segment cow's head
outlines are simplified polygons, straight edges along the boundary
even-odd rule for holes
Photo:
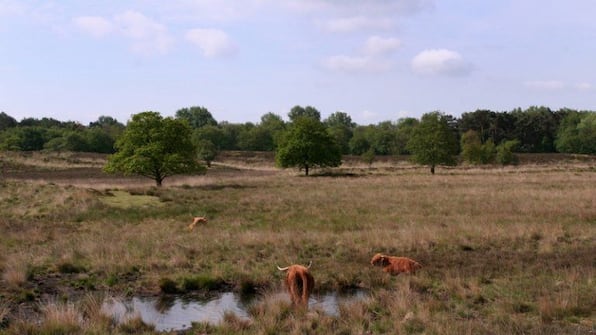
[[[370,263],[374,266],[380,266],[378,265],[385,266],[389,264],[389,262],[387,256],[378,253],[374,255]]]

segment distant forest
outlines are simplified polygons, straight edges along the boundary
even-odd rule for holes
[[[296,106],[288,113],[289,121],[285,121],[281,116],[273,113],[264,114],[258,123],[233,123],[215,120],[210,112],[204,107],[192,107],[179,109],[173,118],[187,121],[193,131],[192,140],[199,147],[209,147],[215,150],[266,151],[275,151],[280,136],[289,128],[296,117],[306,116],[318,119],[324,125],[340,147],[343,154],[360,155],[371,152],[377,155],[399,155],[408,154],[407,145],[410,135],[421,120],[414,118],[404,118],[394,121],[384,121],[377,124],[361,125],[355,124],[347,113],[337,112],[322,120],[317,108]],[[460,143],[462,139],[472,134],[483,143],[499,144],[509,141],[516,141],[515,153],[555,153],[596,154],[596,111],[582,111],[565,108],[554,111],[547,107],[532,106],[524,110],[518,108],[504,113],[481,109],[464,113],[458,118],[447,115],[450,127]],[[18,121],[5,112],[0,112],[0,150],[21,151],[63,151],[113,153],[115,142],[127,126],[110,116],[102,116],[87,125],[71,121],[64,122],[51,118],[26,118]]]

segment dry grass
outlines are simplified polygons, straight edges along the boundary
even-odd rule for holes
[[[41,307],[43,318],[41,324],[42,331],[49,334],[74,334],[80,331],[83,319],[77,308],[73,304],[67,303],[63,303],[49,302]]]
[[[460,168],[440,169],[431,177],[426,168],[409,165],[406,161],[382,161],[369,167],[352,160],[345,168],[319,172],[322,176],[304,177],[294,170],[274,170],[271,161],[233,155],[226,161],[216,162],[206,176],[171,178],[163,189],[155,189],[150,181],[101,178],[79,182],[79,178],[29,182],[9,178],[1,187],[0,251],[3,271],[2,282],[19,289],[0,293],[19,302],[23,291],[76,295],[80,290],[113,291],[124,293],[158,293],[160,280],[170,277],[178,287],[195,276],[236,287],[252,283],[265,291],[281,289],[282,277],[274,266],[312,261],[317,291],[359,287],[369,290],[371,298],[340,308],[341,316],[336,318],[314,311],[298,316],[287,303],[272,301],[266,295],[263,303],[252,310],[250,323],[228,316],[220,327],[201,325],[206,333],[299,334],[431,333],[444,334],[509,333],[543,334],[580,333],[594,328],[596,317],[594,281],[596,246],[596,173],[590,161],[570,161],[503,168]],[[417,276],[390,277],[368,263],[375,252],[412,257],[425,266]],[[113,206],[100,200],[113,191],[127,197],[126,206]],[[186,228],[194,216],[206,216],[210,221],[190,232]],[[161,207],[135,203],[136,197],[159,199]],[[22,281],[24,269],[31,271],[32,279]],[[109,327],[100,320],[97,327]]]
[[[1,329],[7,322],[8,324],[8,317],[10,313],[10,306],[9,308],[10,302],[8,301],[3,301],[0,301],[0,326],[2,326]]]
[[[9,288],[14,289],[19,287],[23,285],[27,280],[27,268],[25,264],[21,263],[16,263],[12,262],[4,266],[4,270],[2,274],[2,278],[4,282]]]

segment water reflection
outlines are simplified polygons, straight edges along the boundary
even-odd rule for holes
[[[361,300],[367,297],[367,294],[362,290],[354,290],[354,291],[347,293],[340,294],[336,292],[330,293],[317,297],[311,297],[309,300],[309,308],[315,308],[320,309],[332,316],[340,316],[339,306],[347,304]]]
[[[242,305],[237,297],[232,293],[224,293],[219,296],[209,301],[190,300],[178,298],[135,297],[129,300],[111,299],[104,304],[104,310],[115,318],[117,322],[123,322],[131,318],[139,316],[145,323],[155,325],[157,331],[176,330],[180,330],[190,328],[192,322],[207,322],[216,324],[220,322],[226,312],[232,313],[241,318],[248,318],[246,307]]]
[[[205,322],[217,324],[222,321],[225,313],[232,313],[241,318],[249,319],[248,308],[249,302],[243,303],[235,293],[227,292],[206,301],[184,299],[179,297],[167,297],[163,298],[153,297],[135,297],[131,299],[120,299],[112,298],[105,301],[102,307],[105,313],[112,316],[118,324],[131,318],[140,317],[145,323],[154,325],[157,331],[183,330],[191,327],[191,322]],[[339,306],[363,299],[367,294],[363,291],[356,291],[346,294],[330,293],[311,297],[309,301],[309,308],[314,308],[322,310],[332,316],[339,316]],[[286,297],[286,294],[280,293],[280,297]]]

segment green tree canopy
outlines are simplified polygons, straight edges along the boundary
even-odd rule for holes
[[[245,129],[241,132],[239,134],[237,138],[237,143],[238,147],[242,150],[263,151],[273,151],[275,147],[274,143],[274,139],[271,133],[266,128],[247,123]]]
[[[217,121],[213,117],[211,113],[204,107],[196,106],[188,108],[183,108],[178,110],[175,115],[177,119],[182,119],[187,121],[191,127],[195,129],[210,125],[214,126],[217,125]]]
[[[15,119],[4,112],[0,112],[0,131],[2,131],[6,129],[16,127],[18,123]]]
[[[203,140],[209,141],[215,145],[218,150],[225,148],[221,144],[225,143],[225,139],[226,135],[222,129],[216,126],[204,126],[206,127],[199,128],[194,130],[192,136],[193,143],[197,145]]]
[[[369,125],[367,126],[357,126],[354,130],[351,138],[349,144],[350,152],[355,155],[361,155],[366,152],[372,147],[374,153],[374,149],[372,146],[372,135],[375,130],[373,125]]]
[[[410,137],[413,130],[418,124],[419,120],[415,118],[407,117],[409,118],[403,118],[398,120],[396,126],[396,150],[397,150],[396,154],[409,154],[407,147],[407,143]]]
[[[582,112],[572,111],[565,116],[561,122],[555,142],[557,150],[560,152],[571,153],[596,154],[596,112]]]
[[[353,135],[353,130],[356,126],[349,115],[346,112],[339,112],[332,113],[329,117],[324,120],[325,125],[327,126],[331,135],[335,140],[340,147],[342,153],[347,155],[350,151],[349,143]]]
[[[458,122],[460,130],[464,134],[470,131],[475,131],[479,141],[483,143],[487,141],[492,136],[491,131],[493,130],[494,120],[496,117],[496,113],[489,110],[478,109],[474,112],[467,112],[462,114]]]
[[[48,140],[49,129],[37,126],[17,126],[19,127],[9,128],[1,133],[0,134],[0,149],[15,151],[38,151],[43,149],[44,143]]]
[[[519,159],[515,153],[516,148],[520,145],[518,140],[508,140],[510,141],[505,141],[500,144],[496,147],[496,160],[499,164],[506,165],[513,165],[518,163]]]
[[[463,160],[471,164],[487,164],[493,161],[495,157],[496,151],[493,141],[489,138],[485,143],[481,143],[481,139],[479,133],[474,130],[469,130],[463,134],[460,140],[462,149],[461,156]]]
[[[267,131],[270,135],[273,141],[273,150],[277,147],[281,135],[286,128],[286,125],[283,119],[278,115],[270,112],[265,114],[261,117],[259,126]]]
[[[115,139],[111,136],[109,131],[98,127],[94,127],[87,129],[84,133],[85,139],[86,137],[87,147],[89,152],[110,153],[114,153],[114,149]]]
[[[554,142],[558,126],[558,122],[550,108],[546,107],[540,107],[532,106],[525,110],[517,109],[512,112],[515,122],[514,138],[520,141],[519,150],[522,152],[554,152],[555,147]]]
[[[172,175],[188,173],[205,173],[205,167],[198,163],[196,146],[191,141],[191,130],[187,123],[173,118],[162,118],[160,113],[149,111],[133,115],[122,135],[116,142],[116,153],[110,156],[104,170],[109,173],[121,172],[129,175],[134,174],[143,176],[154,180],[157,186],[161,186],[164,179]]]
[[[407,148],[412,154],[412,158],[416,163],[424,165],[429,165],[431,173],[434,174],[436,165],[442,164],[447,165],[452,165],[456,162],[454,157],[457,153],[458,147],[457,138],[449,124],[451,118],[439,112],[431,112],[423,115],[418,125],[413,129],[411,137],[407,144]]]
[[[304,169],[305,175],[309,176],[309,169],[313,167],[335,167],[341,165],[341,154],[340,149],[328,132],[324,124],[318,120],[310,117],[300,117],[291,123],[289,130],[283,136],[276,155],[276,161],[277,165],[283,168],[292,167],[297,167],[301,170]]]
[[[399,154],[399,147],[397,135],[397,130],[396,125],[389,121],[385,121],[379,123],[375,128],[372,138],[372,146],[377,154],[384,155]]]
[[[218,151],[216,146],[211,141],[207,140],[199,140],[198,144],[197,145],[197,151],[198,157],[204,161],[205,161],[207,167],[211,167],[211,162],[217,157]]]
[[[288,114],[288,116],[291,122],[293,122],[297,119],[303,117],[308,117],[316,119],[318,121],[320,121],[321,117],[320,112],[315,108],[311,106],[301,107],[303,106],[295,105]]]
[[[119,122],[115,119],[109,116],[100,116],[97,121],[91,122],[90,121],[88,129],[100,129],[114,140],[114,141],[121,135],[125,128],[125,125]]]

